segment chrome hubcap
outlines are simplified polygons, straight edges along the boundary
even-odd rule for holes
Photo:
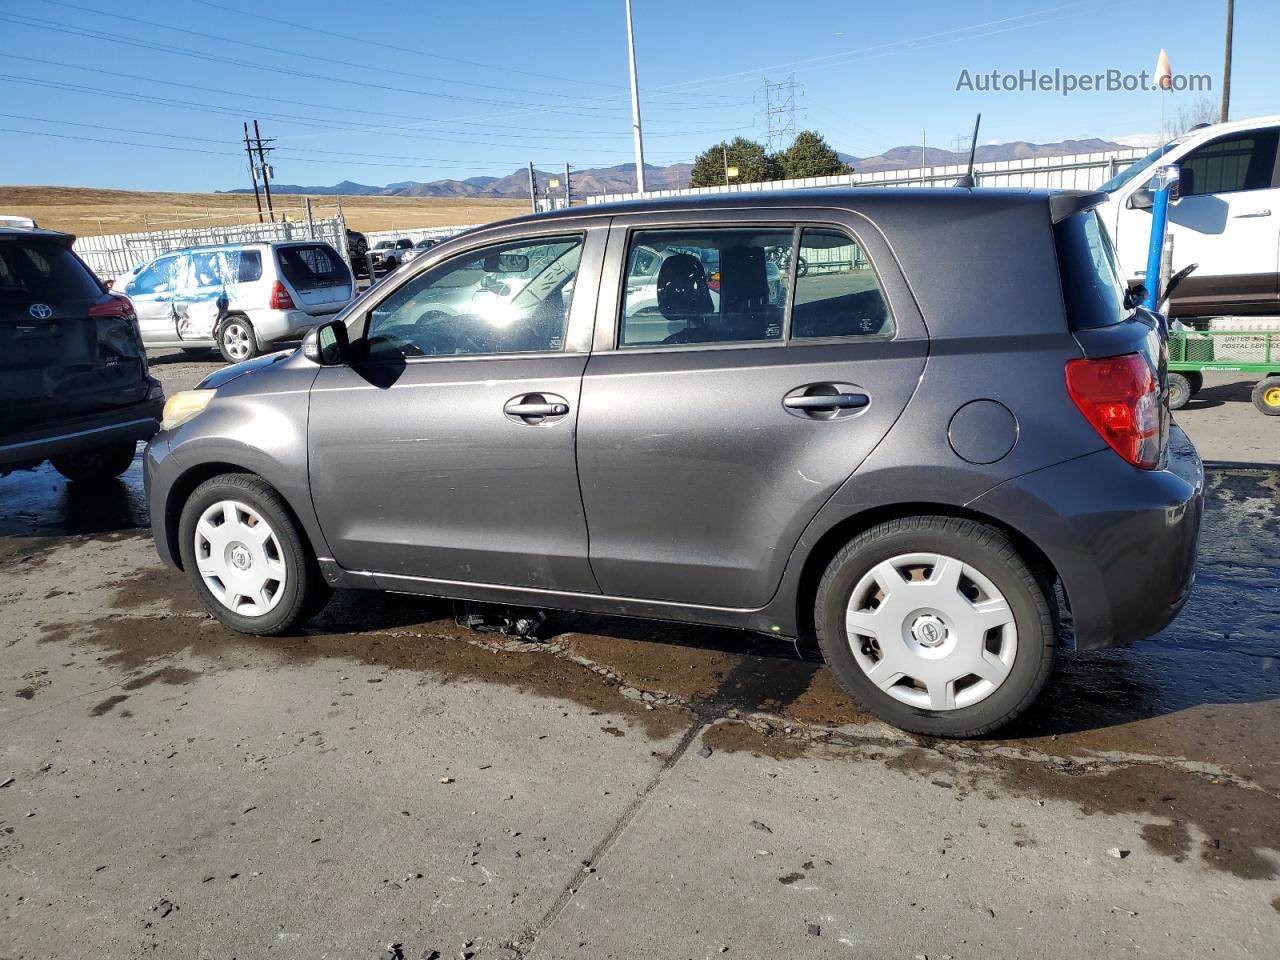
[[[197,523],[194,538],[196,564],[202,580],[216,599],[230,610],[243,616],[262,616],[274,609],[282,597],[287,580],[287,569],[277,535],[257,511],[243,502],[224,499],[205,510]]]
[[[897,556],[873,566],[855,585],[846,613],[846,636],[859,667],[884,692],[907,705],[935,711],[951,711],[976,704],[994,693],[1008,679],[1017,651],[1017,629],[1010,606],[991,580],[976,568],[945,555],[916,553]]]

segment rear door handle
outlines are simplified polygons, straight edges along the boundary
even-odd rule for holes
[[[841,409],[855,409],[867,406],[870,402],[868,395],[856,393],[841,393],[832,395],[811,395],[789,396],[784,399],[784,406],[790,409],[805,411],[825,411]]]
[[[1236,214],[1234,218],[1249,218],[1266,217],[1271,216],[1272,211],[1269,209],[1263,209],[1252,212]]]

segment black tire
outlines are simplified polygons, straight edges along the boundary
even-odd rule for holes
[[[136,441],[126,441],[61,455],[50,459],[54,468],[68,480],[77,483],[92,483],[109,481],[123,474],[132,464],[136,451]]]
[[[808,270],[808,263],[806,259],[800,256],[797,260],[796,271],[797,277],[806,277]]]
[[[325,581],[312,551],[289,507],[274,489],[257,476],[250,474],[223,474],[207,480],[195,489],[183,506],[179,522],[179,551],[184,569],[190,577],[200,601],[211,615],[238,632],[263,636],[275,636],[289,631],[320,611],[332,596],[332,590]],[[282,596],[273,608],[261,616],[244,616],[230,609],[214,596],[198,570],[195,548],[196,525],[206,509],[221,500],[234,500],[248,505],[262,517],[275,533],[287,571]]]
[[[1263,378],[1256,384],[1252,392],[1252,400],[1256,408],[1265,415],[1272,416],[1280,416],[1280,375],[1273,374]]]
[[[1179,372],[1168,372],[1168,407],[1172,412],[1184,408],[1191,398],[1194,392],[1188,377]]]
[[[1052,594],[1001,530],[972,521],[942,516],[915,516],[889,521],[861,533],[832,559],[818,587],[815,608],[815,628],[822,655],[843,685],[866,710],[902,730],[939,737],[972,737],[988,733],[1012,721],[1034,701],[1051,675],[1056,643],[1055,619],[1048,598]],[[973,567],[991,581],[1007,601],[1017,632],[1017,646],[1008,675],[994,691],[974,704],[947,711],[925,709],[901,702],[872,683],[855,657],[847,639],[845,617],[855,586],[875,565],[894,557],[917,552],[945,554]]]
[[[218,328],[216,339],[219,353],[229,363],[239,363],[257,356],[260,352],[254,328],[248,318],[241,315],[232,315],[225,318]]]
[[[1192,399],[1203,387],[1204,381],[1203,373],[1199,371],[1188,371],[1183,374],[1190,385]]]

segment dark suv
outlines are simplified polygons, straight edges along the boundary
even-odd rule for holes
[[[580,208],[493,225],[439,245],[310,335],[299,351],[229,368],[171,400],[173,415],[146,455],[153,523],[161,556],[187,570],[205,607],[234,629],[267,635],[289,630],[321,607],[333,587],[356,587],[720,625],[791,637],[813,634],[841,682],[872,712],[908,730],[959,737],[993,730],[1030,704],[1048,677],[1057,642],[1060,587],[1072,614],[1077,648],[1122,644],[1158,632],[1178,613],[1191,587],[1204,488],[1200,459],[1167,412],[1166,338],[1161,319],[1132,305],[1094,207],[1103,195],[1025,191],[870,190],[716,196]],[[636,258],[659,263],[650,280]]]
[[[49,461],[71,481],[108,480],[125,471],[132,462],[138,441],[148,439],[158,431],[164,399],[160,384],[150,376],[133,308],[126,296],[110,293],[71,249],[72,235],[37,228],[33,222],[7,217],[0,227],[0,475]]]

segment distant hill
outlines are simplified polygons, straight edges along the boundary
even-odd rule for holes
[[[330,186],[316,186],[272,183],[272,194],[423,197],[521,198],[528,196],[528,169],[519,169],[504,177],[478,176],[465,179],[445,179],[426,182],[403,181],[380,187],[347,181]],[[980,145],[975,153],[979,163],[1097,152],[1124,148],[1119,144],[1099,139],[1083,139],[1041,144],[1025,141]],[[635,164],[630,164],[572,171],[572,189],[577,197],[635,190]],[[920,146],[903,145],[873,156],[859,157],[841,153],[840,158],[860,172],[874,172],[915,168],[921,165],[922,150]],[[668,166],[645,165],[646,184],[651,189],[668,189],[688,186],[691,164],[679,163]],[[929,147],[925,153],[928,166],[967,163],[968,153]],[[536,171],[539,184],[544,188],[550,178],[563,178],[563,171]],[[236,188],[226,193],[250,193],[249,188]]]

